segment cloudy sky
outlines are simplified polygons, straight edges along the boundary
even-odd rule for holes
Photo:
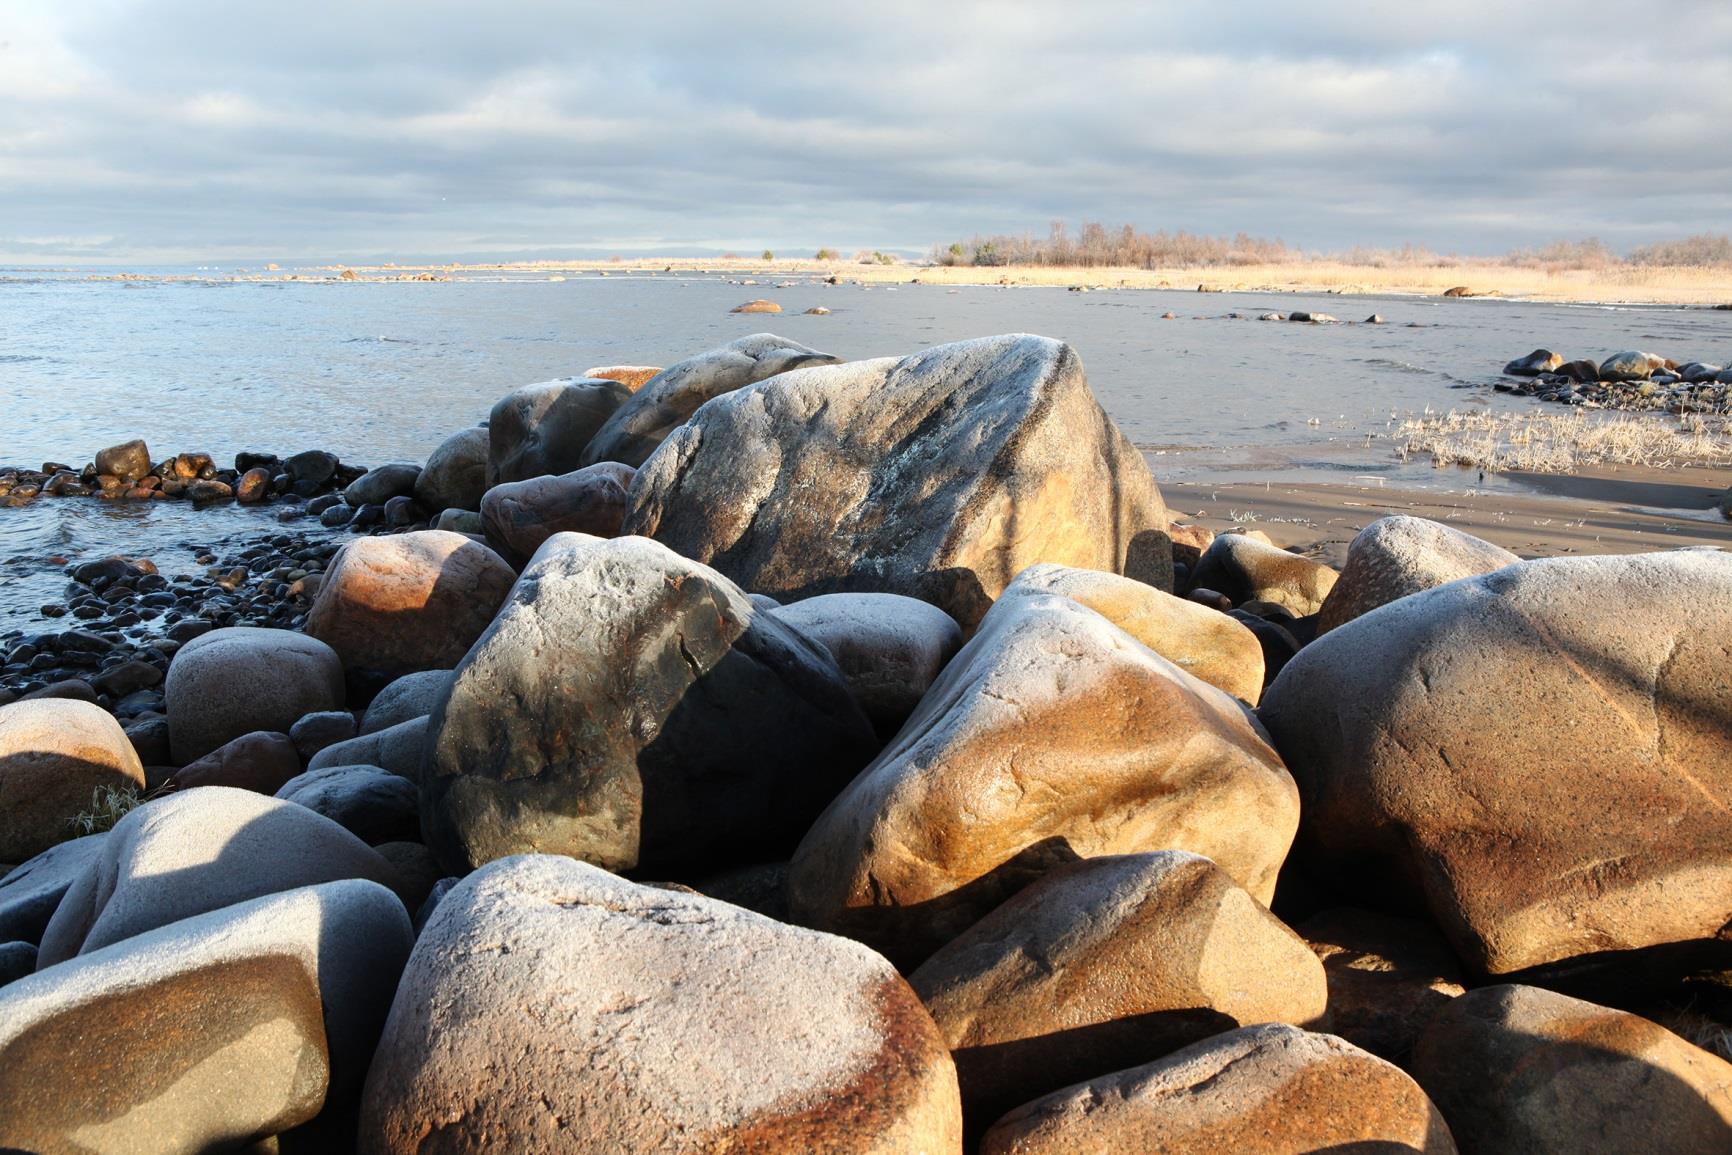
[[[1209,3],[999,2],[730,3],[377,0],[5,0],[0,6],[0,261],[123,262],[348,259],[869,247],[917,249],[977,232],[1044,230],[1052,218],[1273,236],[1312,250],[1416,242],[1468,254],[1596,234],[1618,247],[1732,225],[1732,3],[1471,0],[1346,3],[1243,0]]]

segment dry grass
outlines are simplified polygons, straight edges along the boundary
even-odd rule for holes
[[[128,787],[110,787],[100,786],[94,789],[90,807],[67,821],[73,832],[72,837],[80,837],[109,830],[144,800],[136,789]]]
[[[1441,415],[1429,413],[1403,422],[1397,430],[1398,450],[1404,460],[1429,456],[1434,464],[1474,467],[1490,472],[1568,473],[1584,467],[1600,465],[1631,465],[1655,468],[1695,466],[1721,467],[1732,464],[1732,424],[1726,418],[1691,415],[1680,417],[1623,414],[1612,416],[1575,412],[1560,414],[1519,414],[1464,413],[1453,410]]]

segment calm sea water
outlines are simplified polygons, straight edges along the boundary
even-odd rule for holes
[[[1573,358],[1638,347],[1683,359],[1732,359],[1732,313],[1681,309],[1572,307],[1504,302],[1034,289],[740,284],[693,276],[522,276],[441,283],[118,282],[0,268],[0,464],[85,463],[103,446],[142,435],[156,457],[202,449],[225,461],[244,448],[286,453],[319,446],[359,464],[420,460],[447,435],[484,417],[497,396],[514,387],[608,363],[666,364],[753,331],[769,330],[848,359],[901,353],[970,336],[1025,330],[1067,340],[1081,352],[1097,397],[1167,480],[1275,472],[1295,477],[1377,472],[1397,480],[1432,476],[1429,466],[1402,466],[1381,438],[1396,419],[1427,408],[1531,406],[1488,389],[1503,362],[1542,344]],[[34,610],[64,586],[57,560],[118,551],[152,556],[168,571],[191,566],[188,544],[275,526],[269,514],[236,509],[195,513],[176,502],[131,507],[68,498],[0,512],[0,631],[41,623]],[[1254,321],[1260,312],[1319,310],[1356,322],[1375,310],[1388,324],[1319,326]],[[730,315],[728,308],[758,295],[780,302],[782,316]],[[813,304],[831,308],[830,316],[801,316]]]

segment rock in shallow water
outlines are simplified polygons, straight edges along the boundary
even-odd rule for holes
[[[1009,335],[939,346],[908,357],[796,370],[706,404],[640,471],[623,532],[653,537],[681,553],[713,566],[743,586],[787,602],[830,591],[897,592],[931,601],[970,630],[1015,574],[1041,560],[1135,575],[1158,585],[1172,581],[1166,510],[1144,459],[1098,406],[1072,348],[1044,337]]]
[[[1593,954],[1713,939],[1732,918],[1732,699],[1724,692],[1726,654],[1732,650],[1732,555],[1690,552],[1527,561],[1385,604],[1316,640],[1290,662],[1266,693],[1260,714],[1299,783],[1303,800],[1302,853],[1353,894],[1427,910],[1468,966],[1496,975]]]
[[[1180,848],[1209,856],[1265,904],[1298,822],[1298,797],[1292,781],[1242,704],[1160,658],[1095,612],[1065,597],[1032,591],[1001,600],[926,695],[895,741],[818,817],[791,862],[788,885],[791,910],[805,924],[859,938],[902,963],[920,960],[1052,867],[1078,858]]]
[[[885,961],[856,944],[792,927],[701,896],[639,886],[562,856],[522,856],[495,862],[455,885],[436,906],[412,954],[368,1078],[359,1145],[375,1152],[422,1152],[431,1133],[447,1153],[494,1150],[505,1137],[516,1150],[833,1152],[956,1152],[960,1145],[960,1114],[951,1059],[919,1002]]]
[[[871,756],[877,742],[830,655],[769,614],[759,613],[739,589],[717,573],[644,538],[598,539],[563,533],[550,539],[527,567],[494,623],[464,658],[429,724],[423,810],[431,847],[455,874],[504,855],[532,851],[564,853],[614,869],[671,870],[784,853],[817,813]]]

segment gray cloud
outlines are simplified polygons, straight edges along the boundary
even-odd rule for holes
[[[1218,232],[1248,230],[1314,248],[1413,241],[1473,252],[1594,233],[1617,245],[1724,227],[1732,209],[1724,125],[1732,119],[1732,10],[1722,3],[1446,3],[1298,5],[1248,0],[1230,5],[1101,3],[651,4],[320,2],[252,6],[213,0],[13,0],[0,18],[0,259],[244,260],[699,248],[918,247],[976,231],[1042,230],[1050,217]]]

